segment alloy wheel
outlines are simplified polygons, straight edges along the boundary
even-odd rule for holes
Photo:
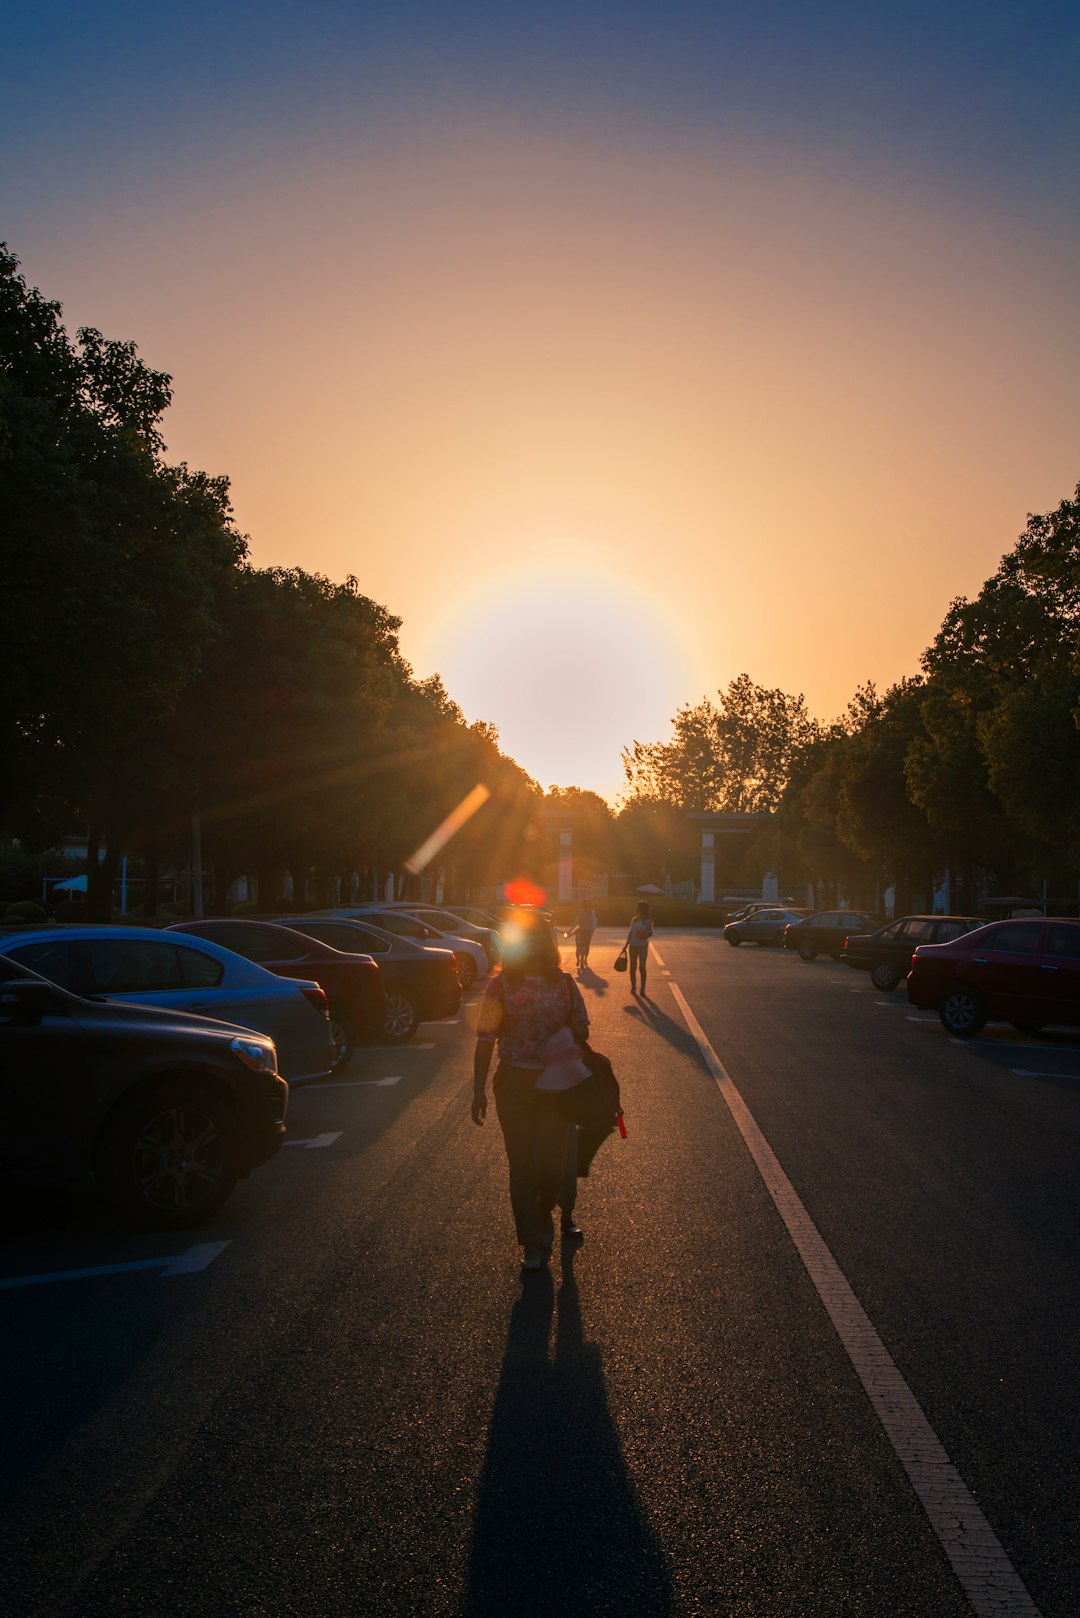
[[[145,1125],[133,1144],[132,1173],[140,1194],[147,1204],[157,1209],[191,1211],[214,1192],[225,1172],[226,1158],[225,1143],[214,1119],[199,1108],[174,1106],[152,1117]]]

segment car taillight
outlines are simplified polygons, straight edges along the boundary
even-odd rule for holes
[[[329,1008],[327,995],[320,986],[303,987],[302,992],[312,1005],[324,1016],[329,1018]]]

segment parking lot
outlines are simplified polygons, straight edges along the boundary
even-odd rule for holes
[[[8,1198],[2,1249],[5,1384],[13,1398],[4,1499],[10,1610],[87,1617],[141,1612],[434,1614],[550,1612],[570,1570],[598,1613],[961,1614],[973,1610],[793,1238],[751,1147],[753,1124],[990,1531],[1007,1569],[1047,1618],[1071,1616],[1079,1593],[1074,1358],[1080,1038],[1052,1031],[1033,1040],[993,1027],[979,1040],[952,1041],[937,1021],[835,962],[724,944],[716,933],[659,935],[646,1000],[634,1001],[611,968],[617,937],[601,932],[584,990],[598,1047],[612,1055],[623,1086],[629,1138],[606,1146],[578,1204],[586,1242],[530,1287],[519,1280],[495,1117],[480,1132],[467,1120],[475,989],[454,1021],[427,1025],[412,1044],[359,1049],[344,1072],[291,1093],[288,1144],[204,1227],[178,1235],[130,1232],[83,1194]],[[564,1549],[557,1567],[529,1528],[538,1516]],[[747,1114],[737,1119],[705,1054],[710,1051]]]

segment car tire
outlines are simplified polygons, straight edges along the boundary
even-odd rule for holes
[[[946,1031],[956,1037],[972,1037],[978,1034],[985,1025],[987,1016],[982,1000],[977,991],[962,983],[945,992],[939,1003],[939,1017]]]
[[[460,987],[464,990],[468,989],[476,980],[478,975],[475,963],[470,956],[464,954],[459,957],[458,968],[458,979]]]
[[[387,1015],[382,1031],[384,1039],[393,1044],[404,1043],[413,1038],[419,1025],[420,1019],[414,1002],[407,992],[400,988],[389,988],[386,993]]]
[[[730,946],[736,948],[740,946],[742,941],[738,934],[734,933],[726,933],[725,937]]]
[[[875,988],[884,992],[889,992],[895,989],[901,981],[903,975],[893,962],[885,961],[877,961],[872,966],[870,972],[871,981]]]
[[[119,1106],[105,1123],[95,1156],[95,1180],[102,1199],[127,1222],[144,1229],[181,1229],[193,1227],[213,1215],[225,1202],[235,1188],[235,1117],[229,1099],[193,1082],[173,1081],[143,1090]]]
[[[798,954],[801,960],[808,962],[813,961],[818,953],[816,946],[808,942],[801,942],[798,946]]]
[[[1027,1035],[1036,1035],[1042,1032],[1046,1025],[1045,1020],[1035,1019],[1011,1020],[1011,1026],[1016,1030]]]
[[[331,1071],[335,1074],[347,1067],[352,1057],[354,1049],[354,1036],[348,1022],[335,1010],[331,1009],[329,1019],[330,1034],[334,1044],[335,1053]]]

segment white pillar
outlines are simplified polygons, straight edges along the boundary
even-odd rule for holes
[[[558,898],[561,903],[572,899],[573,877],[572,833],[568,830],[560,831],[559,844],[558,887]]]
[[[714,903],[716,898],[715,877],[715,832],[703,830],[701,836],[701,865],[700,898],[703,903]]]
[[[778,880],[775,872],[770,871],[765,874],[762,883],[762,900],[767,903],[776,903],[778,899]]]

